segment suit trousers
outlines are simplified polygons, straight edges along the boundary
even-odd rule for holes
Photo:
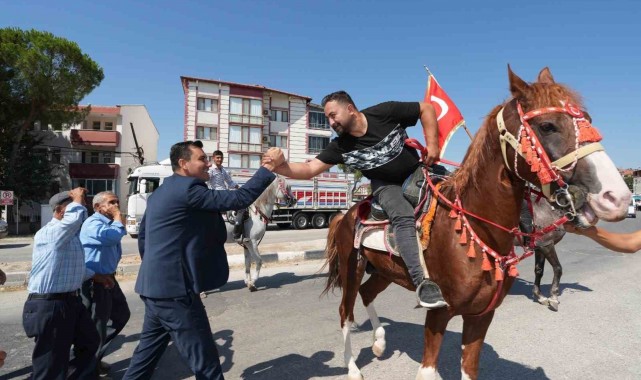
[[[97,377],[95,354],[98,348],[99,338],[89,313],[82,303],[80,297],[76,295],[57,299],[28,299],[24,305],[23,314],[23,327],[27,336],[35,339],[35,345],[32,356],[33,380],[93,379]],[[70,350],[73,344],[73,359],[70,363]]]
[[[424,279],[424,272],[420,263],[419,250],[417,240],[414,213],[414,208],[403,195],[402,184],[391,183],[379,180],[372,180],[371,184],[373,195],[382,208],[387,213],[394,232],[397,246],[400,254],[407,267],[411,278],[415,286],[419,286]]]
[[[122,330],[130,318],[130,311],[125,297],[118,283],[114,277],[114,287],[110,289],[105,288],[102,284],[96,283],[92,280],[88,280],[83,283],[81,290],[82,301],[85,307],[89,310],[99,336],[100,341],[98,350],[96,353],[97,361],[100,362],[105,354],[107,349],[112,341]]]
[[[158,361],[164,352],[171,338],[175,346],[190,368],[195,373],[195,379],[224,380],[218,352],[211,330],[206,312],[199,295],[191,293],[187,296],[170,299],[157,299],[140,296],[145,305],[145,315],[139,344],[135,350],[128,369],[123,379],[147,379],[151,378]]]

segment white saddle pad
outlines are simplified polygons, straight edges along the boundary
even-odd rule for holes
[[[382,228],[380,229],[374,229],[366,231],[363,234],[361,242],[361,245],[368,248],[385,252],[389,251],[385,243],[385,232]],[[397,252],[392,252],[393,255],[399,256]]]

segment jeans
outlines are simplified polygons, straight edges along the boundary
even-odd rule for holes
[[[379,180],[372,180],[371,185],[374,197],[388,215],[392,226],[399,252],[408,269],[410,275],[415,286],[419,286],[424,279],[424,273],[420,262],[415,223],[414,213],[414,209],[407,199],[403,195],[402,184],[391,183]]]

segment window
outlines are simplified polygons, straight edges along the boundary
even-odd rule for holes
[[[218,100],[216,99],[204,98],[199,97],[198,99],[197,97],[197,109],[200,111],[214,112],[218,112]]]
[[[286,136],[274,135],[270,135],[269,137],[270,141],[269,146],[272,147],[287,148],[288,137]]]
[[[325,137],[309,136],[308,139],[308,153],[313,154],[320,153],[322,150],[326,148],[329,143],[330,138],[329,137]]]
[[[262,113],[262,101],[257,99],[253,99],[230,97],[230,122],[254,124],[263,124]]]
[[[260,168],[261,155],[243,154],[229,154],[229,168],[247,168],[256,169]]]
[[[272,110],[270,120],[273,121],[289,122],[288,111],[282,110]]]
[[[81,157],[81,163],[98,164],[110,164],[115,162],[114,157],[114,152],[87,151],[83,151]]]
[[[230,128],[230,134],[229,141],[232,142],[244,143],[255,144],[261,144],[262,129],[258,127],[240,126],[236,126],[232,125]]]
[[[218,140],[217,132],[217,128],[215,127],[206,127],[198,126],[196,129],[196,139],[201,140]]]
[[[324,113],[320,112],[311,112],[310,110],[309,115],[309,128],[312,129],[318,129],[329,130],[330,128],[329,124],[326,117]]]
[[[113,130],[113,122],[105,122],[104,125],[104,130],[109,130],[109,131]]]
[[[110,164],[115,162],[114,157],[114,153],[112,152],[103,152],[102,154],[102,158],[101,162],[104,164]]]
[[[110,191],[115,192],[115,180],[111,179],[72,179],[72,186],[73,188],[81,186],[87,188],[87,196],[94,196],[99,193],[103,191]]]
[[[101,122],[99,121],[93,121],[92,124],[92,129],[95,130],[100,130],[101,128]]]

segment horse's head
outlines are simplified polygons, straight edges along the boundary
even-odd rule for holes
[[[596,224],[598,217],[611,222],[625,218],[631,194],[615,166],[600,144],[601,135],[591,124],[591,119],[582,104],[578,95],[566,87],[555,82],[549,69],[545,68],[540,72],[536,83],[528,84],[516,75],[508,66],[510,88],[513,98],[498,112],[497,121],[504,159],[507,167],[520,178],[541,187],[548,199],[567,211],[577,224],[583,226]]]
[[[283,205],[287,207],[291,207],[295,205],[297,201],[291,190],[291,186],[287,182],[285,178],[278,176],[276,180],[278,189],[277,192],[277,204]]]

